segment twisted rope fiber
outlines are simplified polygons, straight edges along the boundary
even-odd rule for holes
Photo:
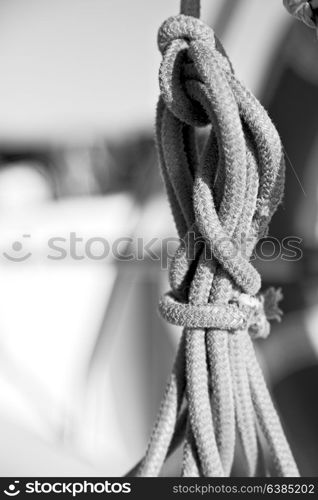
[[[249,261],[258,239],[266,234],[268,224],[282,198],[285,166],[281,143],[276,130],[263,108],[250,92],[246,90],[236,78],[223,48],[211,29],[194,16],[199,16],[199,1],[183,0],[180,15],[168,19],[159,29],[158,44],[163,57],[160,72],[160,97],[157,109],[156,135],[162,173],[181,243],[172,261],[169,275],[171,290],[160,302],[159,311],[167,321],[184,327],[176,359],[145,456],[133,473],[139,476],[158,476],[167,457],[183,439],[184,446],[182,476],[229,476],[233,465],[236,435],[238,434],[245,455],[247,475],[252,476],[261,473],[260,431],[266,440],[271,458],[270,468],[277,476],[298,476],[298,471],[256,359],[252,339],[269,335],[269,319],[279,319],[280,313],[277,304],[281,294],[271,289],[261,296],[259,292],[261,284],[260,276]],[[198,151],[195,135],[196,128],[212,125],[203,151]],[[262,474],[269,474],[268,466]]]

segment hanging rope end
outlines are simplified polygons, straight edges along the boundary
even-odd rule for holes
[[[270,287],[264,292],[263,297],[264,311],[266,316],[268,320],[274,320],[278,322],[281,322],[283,311],[280,309],[279,304],[283,298],[282,288],[278,288]]]

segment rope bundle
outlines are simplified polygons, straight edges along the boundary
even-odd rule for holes
[[[211,29],[199,20],[199,1],[183,0],[181,15],[168,19],[159,29],[158,44],[163,57],[160,72],[160,97],[157,110],[157,141],[163,177],[181,242],[172,262],[169,275],[171,290],[160,302],[160,311],[167,321],[184,327],[175,363],[145,457],[135,472],[140,476],[158,476],[167,456],[183,441],[182,476],[229,476],[232,468],[237,433],[243,449],[249,476],[272,473],[279,476],[298,476],[297,469],[255,355],[251,339],[269,335],[269,319],[279,319],[280,311],[277,304],[281,293],[271,289],[262,296],[259,292],[261,284],[260,276],[250,262],[253,250],[259,238],[266,234],[268,224],[283,196],[285,163],[280,140],[275,128],[259,102],[237,80],[223,48]],[[198,151],[195,134],[196,128],[211,125],[208,139],[202,151]],[[271,465],[262,470],[261,435],[265,439],[271,458]]]

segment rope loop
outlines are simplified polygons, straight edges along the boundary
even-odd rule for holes
[[[163,56],[163,60],[161,65],[159,79],[160,89],[166,103],[173,113],[176,116],[182,121],[194,126],[204,126],[209,123],[209,119],[199,103],[195,101],[188,95],[185,82],[191,80],[199,80],[199,75],[196,73],[195,68],[189,57],[189,47],[196,41],[206,44],[208,47],[215,48],[214,32],[210,28],[200,20],[191,16],[181,14],[169,18],[163,23],[158,33],[158,47]]]
[[[188,45],[193,41],[198,40],[210,44],[214,47],[215,43],[213,30],[207,25],[199,19],[181,14],[180,15],[172,16],[165,20],[159,29],[158,34],[158,46],[162,56],[172,42],[178,40],[184,40]]]

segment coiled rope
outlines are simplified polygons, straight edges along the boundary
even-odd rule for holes
[[[160,302],[160,312],[167,321],[184,327],[176,359],[145,456],[133,473],[142,477],[159,475],[167,457],[182,441],[184,445],[182,476],[229,476],[233,465],[237,433],[245,456],[248,475],[298,476],[298,471],[255,355],[252,339],[269,335],[269,319],[279,319],[279,292],[271,289],[263,295],[259,293],[261,282],[259,274],[249,261],[259,238],[266,234],[267,226],[283,195],[285,162],[279,135],[267,114],[255,97],[237,80],[225,51],[211,29],[198,19],[200,8],[200,0],[182,0],[181,14],[166,20],[159,30],[158,43],[163,58],[160,70],[160,97],[157,110],[156,135],[162,173],[181,243],[172,261],[169,275],[171,290]],[[202,151],[198,151],[195,134],[196,128],[210,126],[209,137]],[[271,461],[262,471],[261,434],[266,442]]]

